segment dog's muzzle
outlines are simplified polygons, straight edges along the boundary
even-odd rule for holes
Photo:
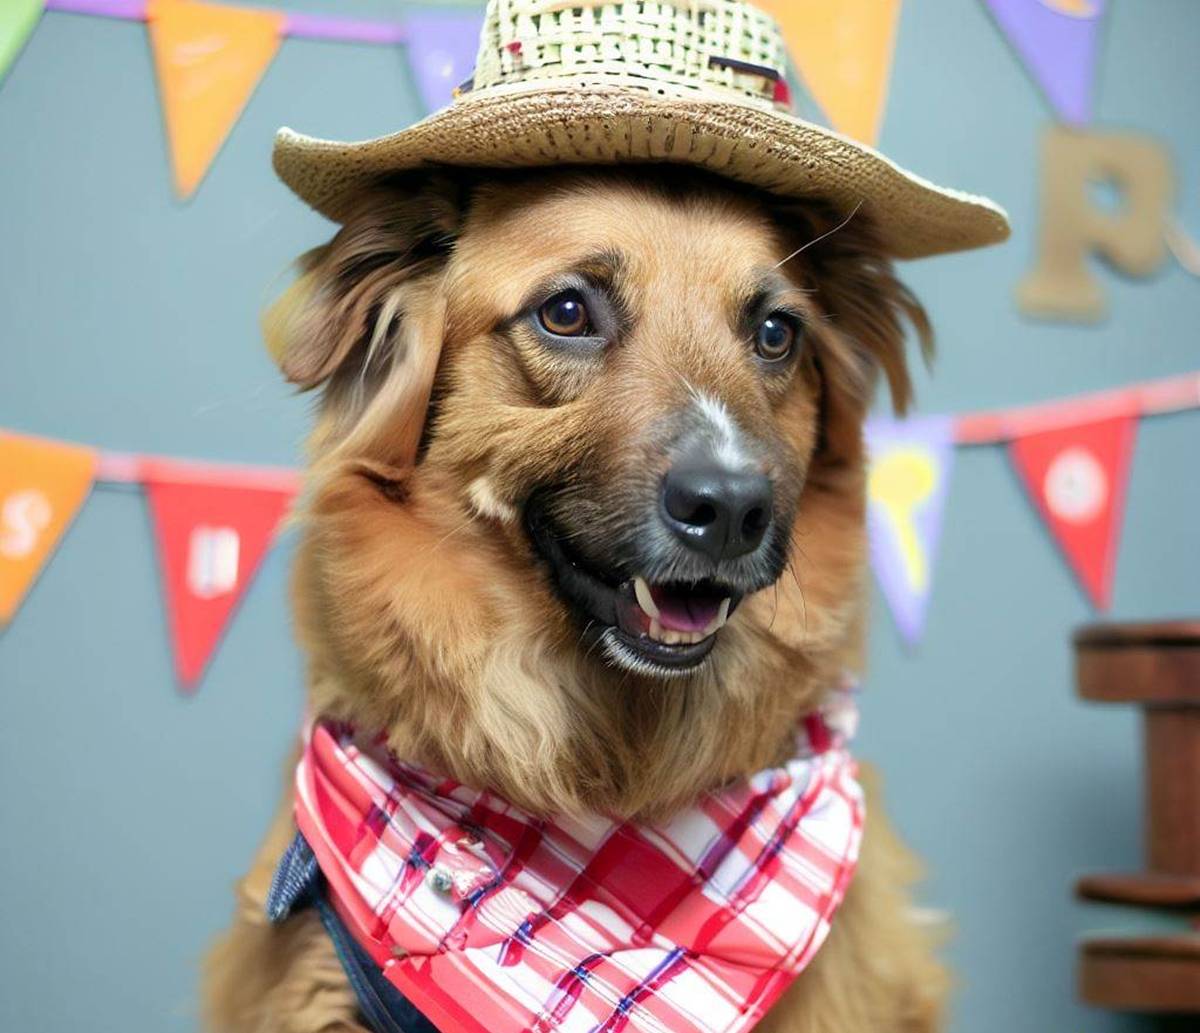
[[[718,635],[745,595],[774,583],[782,570],[784,555],[775,530],[773,486],[769,476],[743,465],[731,466],[708,450],[691,449],[672,463],[638,521],[613,521],[636,529],[621,540],[605,541],[605,528],[573,528],[565,504],[555,507],[555,491],[536,493],[524,510],[528,536],[558,594],[583,626],[582,642],[588,650],[595,648],[611,663],[642,674],[664,677],[686,674],[702,666],[715,647]]]

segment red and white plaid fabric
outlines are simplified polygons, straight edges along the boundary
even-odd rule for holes
[[[549,821],[533,818],[497,796],[445,780],[394,758],[344,725],[319,721],[310,727],[296,777],[296,817],[327,881],[329,896],[345,924],[394,985],[444,1033],[518,1033],[561,1030],[582,1033],[736,1033],[753,1027],[821,947],[856,865],[863,822],[863,802],[844,734],[855,713],[844,695],[819,719],[806,720],[794,760],[732,784],[660,824],[624,823],[597,816]]]

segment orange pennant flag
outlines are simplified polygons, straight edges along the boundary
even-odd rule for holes
[[[813,98],[826,114],[833,128],[857,140],[873,145],[877,140],[886,101],[901,0],[756,0],[780,25],[791,54]]]
[[[94,480],[97,461],[96,453],[90,449],[0,432],[0,624],[7,623],[13,616],[34,580],[87,496]]]
[[[278,49],[285,20],[283,13],[213,5],[186,0],[149,0],[146,14],[171,152],[176,192],[184,199],[193,193]]]

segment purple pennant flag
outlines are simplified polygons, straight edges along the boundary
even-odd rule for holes
[[[454,89],[472,74],[478,49],[483,13],[438,13],[422,12],[407,14],[405,25],[410,63],[426,112],[435,111],[451,101]]]
[[[1033,78],[1059,117],[1068,124],[1081,125],[1089,123],[1092,117],[1093,87],[1101,24],[1108,0],[985,0],[986,5]]]
[[[897,421],[884,418],[868,421],[867,436],[870,458],[868,486],[868,529],[871,564],[904,641],[913,646],[919,639],[923,630],[953,459],[953,420],[948,417],[930,417]]]

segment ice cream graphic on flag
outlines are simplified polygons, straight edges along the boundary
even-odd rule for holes
[[[867,436],[870,458],[868,481],[868,533],[872,568],[902,636],[910,646],[920,639],[931,589],[934,560],[939,539],[953,459],[953,421],[948,416],[905,420],[873,419],[868,423]]]

